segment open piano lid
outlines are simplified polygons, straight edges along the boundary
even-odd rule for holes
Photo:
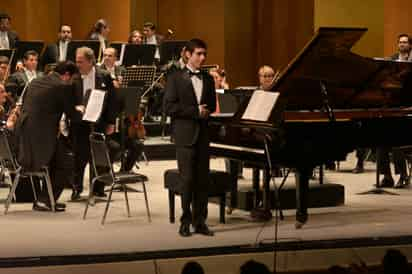
[[[273,127],[281,122],[281,113],[286,110],[319,110],[323,108],[324,97],[321,92],[321,83],[326,87],[327,91],[328,102],[332,109],[349,109],[362,107],[383,106],[381,98],[369,98],[364,91],[370,89],[374,95],[386,77],[382,77],[382,72],[391,67],[388,63],[394,63],[390,61],[378,61],[360,56],[350,51],[352,47],[362,36],[368,30],[365,28],[339,28],[321,27],[306,45],[281,73],[272,90],[281,93],[268,121],[260,122],[249,120],[243,120],[242,116],[247,106],[247,101],[240,106],[232,121],[242,126],[261,127]]]

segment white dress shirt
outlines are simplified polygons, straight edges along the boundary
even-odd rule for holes
[[[0,31],[0,49],[9,49],[10,47],[8,36],[7,32],[4,32]]]
[[[156,49],[154,58],[156,59],[160,59],[160,55],[158,47],[158,42],[156,38],[156,35],[152,35],[152,36],[146,39],[146,44],[151,45],[156,45]]]
[[[30,71],[26,69],[25,68],[24,72],[27,78],[29,83],[34,79],[38,76],[37,75],[36,71]]]
[[[81,75],[81,76],[83,80],[83,93],[84,97],[86,95],[86,91],[88,90],[92,91],[91,90],[95,89],[95,74],[96,72],[95,67],[92,67],[91,71],[87,74],[85,75]]]
[[[59,41],[59,60],[57,61],[65,61],[67,57],[67,51],[68,43],[70,42],[66,41]]]
[[[203,88],[203,80],[198,77],[194,75],[193,74],[190,78],[194,89],[197,101],[197,102],[200,106],[202,94]],[[201,71],[193,69],[188,65],[187,64],[186,68],[192,72],[197,73]]]

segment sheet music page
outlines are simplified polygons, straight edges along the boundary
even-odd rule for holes
[[[279,92],[269,92],[261,90],[256,90],[253,94],[243,115],[242,119],[258,121],[266,122],[269,118],[279,96]]]
[[[86,121],[92,122],[96,122],[99,118],[102,112],[105,95],[105,91],[101,90],[95,89],[91,91],[89,99],[82,119]]]
[[[123,61],[125,50],[126,44],[122,44],[121,47],[120,56],[119,54],[119,59],[120,60],[116,61],[116,65],[121,66],[119,65],[123,65]]]

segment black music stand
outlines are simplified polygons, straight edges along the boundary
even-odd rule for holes
[[[174,61],[179,60],[181,51],[184,46],[186,46],[187,42],[188,41],[176,40],[170,41],[163,41],[160,45],[159,51],[160,57],[160,64],[162,65],[166,64],[171,61]]]
[[[124,72],[122,75],[123,79],[122,80],[122,87],[139,86],[147,88],[151,85],[154,79],[156,68],[155,66],[137,66],[135,67],[128,67]]]
[[[96,60],[99,56],[100,50],[100,43],[99,41],[91,40],[73,40],[69,42],[67,49],[67,55],[66,60],[75,62],[76,56],[76,50],[79,48],[84,47],[88,47],[92,49],[94,53]]]
[[[156,45],[147,45],[125,44],[113,43],[110,45],[118,51],[118,60],[122,60],[121,66],[122,65],[126,67],[132,66],[147,65],[153,65],[155,60],[154,56],[156,51]],[[123,45],[124,45],[124,51],[123,58],[121,58],[121,54]]]
[[[15,54],[15,49],[0,49],[0,56],[6,56],[10,61],[13,54],[13,51]]]

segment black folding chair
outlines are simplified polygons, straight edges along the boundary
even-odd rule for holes
[[[6,176],[9,176],[9,180],[13,182],[5,204],[5,214],[7,214],[10,205],[15,194],[16,189],[20,181],[20,177],[29,177],[32,187],[34,200],[37,201],[37,197],[36,190],[34,186],[33,177],[37,177],[44,180],[46,184],[48,191],[51,206],[53,213],[55,210],[55,202],[53,194],[51,182],[49,174],[47,167],[42,167],[42,169],[38,171],[27,171],[22,168],[18,163],[9,143],[7,131],[1,128],[0,133],[0,163],[2,170],[4,170]],[[14,180],[11,179],[11,175],[14,175]]]
[[[126,184],[140,183],[142,184],[148,219],[151,223],[151,219],[145,183],[149,179],[144,175],[132,172],[114,172],[108,149],[106,143],[105,134],[93,132],[89,136],[92,159],[92,164],[95,176],[91,181],[89,192],[89,197],[84,212],[83,219],[87,218],[86,217],[89,205],[94,204],[94,197],[93,193],[94,185],[97,181],[103,182],[105,185],[110,186],[110,190],[101,224],[104,225],[106,217],[110,204],[114,187],[118,185],[122,187],[125,195],[128,217],[130,217],[130,210]]]

